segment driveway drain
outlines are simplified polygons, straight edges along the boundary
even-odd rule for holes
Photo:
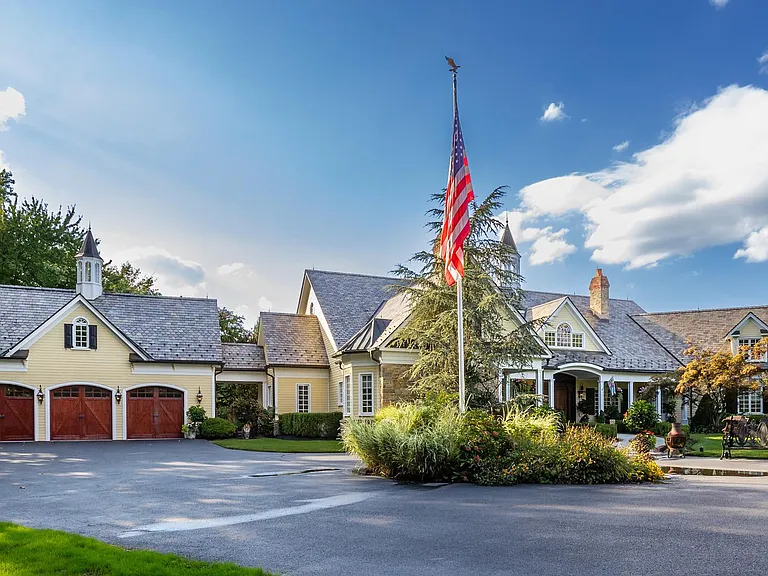
[[[267,472],[248,475],[247,477],[259,478],[266,477],[286,476],[293,475],[299,475],[306,474],[328,472],[341,470],[338,468],[315,468],[311,469],[289,471]]]

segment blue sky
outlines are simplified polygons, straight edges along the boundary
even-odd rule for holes
[[[254,320],[260,308],[293,311],[304,267],[383,274],[425,245],[424,214],[428,195],[445,185],[451,126],[450,76],[442,56],[451,54],[461,66],[459,94],[463,128],[476,195],[507,184],[507,208],[522,251],[527,288],[584,293],[597,265],[610,277],[613,297],[631,297],[648,310],[763,304],[768,271],[768,65],[767,4],[742,0],[671,2],[488,2],[479,7],[468,3],[255,2],[44,2],[5,0],[0,53],[0,161],[15,171],[18,192],[77,207],[101,239],[105,258],[128,259],[157,276],[166,294],[209,295]]]

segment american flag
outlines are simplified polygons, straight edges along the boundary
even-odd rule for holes
[[[464,277],[464,259],[463,244],[470,232],[469,211],[469,205],[474,196],[456,102],[454,100],[454,124],[452,150],[446,196],[444,219],[442,230],[440,251],[441,257],[445,262],[445,279],[449,286],[454,285],[459,277]]]

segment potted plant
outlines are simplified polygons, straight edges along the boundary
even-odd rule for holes
[[[185,438],[190,439],[195,439],[197,431],[196,426],[189,423],[182,425],[181,430]]]
[[[199,429],[201,423],[206,420],[206,411],[200,406],[191,406],[187,411],[187,423],[182,426],[182,433],[189,439],[194,439]]]
[[[588,422],[596,422],[596,417],[594,413],[594,404],[589,402],[586,398],[582,398],[577,404],[577,408],[582,414],[586,415]]]

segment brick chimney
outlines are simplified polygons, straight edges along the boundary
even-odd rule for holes
[[[590,298],[590,307],[595,315],[602,319],[609,319],[609,282],[607,277],[602,274],[602,269],[598,268],[595,275],[592,279],[589,286]]]

